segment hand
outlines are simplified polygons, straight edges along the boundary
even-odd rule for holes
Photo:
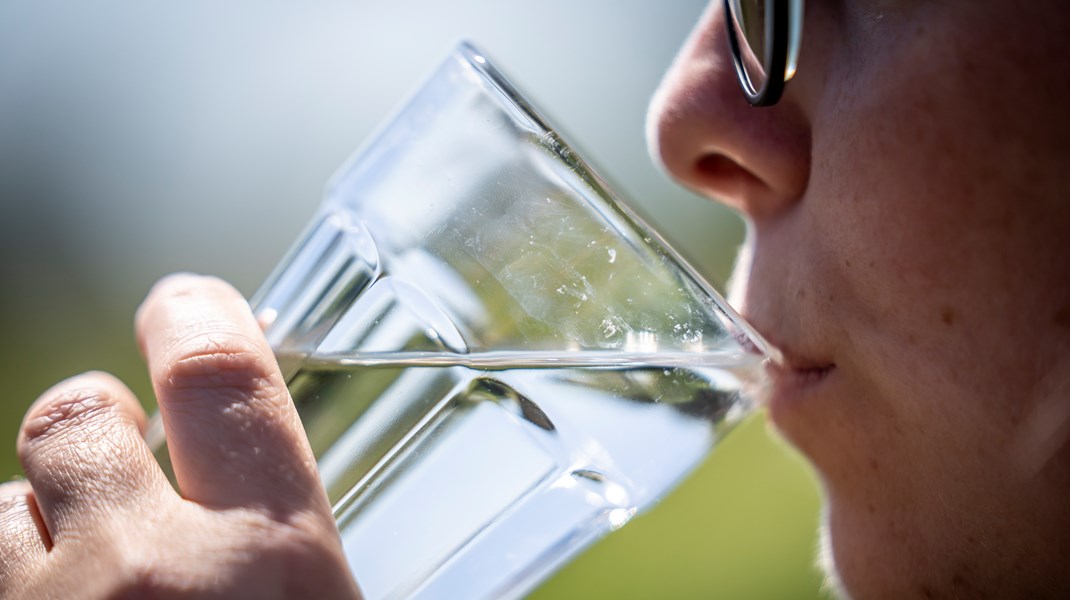
[[[147,419],[136,398],[121,382],[106,374],[90,373],[74,377],[45,392],[27,412],[19,435],[18,450],[27,480],[0,485],[0,597],[50,598],[191,596],[237,598],[317,598],[358,597],[313,456],[275,360],[244,298],[219,279],[174,275],[157,284],[137,313],[137,333],[151,374],[181,495],[174,491],[141,436]]]

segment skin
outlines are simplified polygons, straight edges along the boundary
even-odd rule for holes
[[[327,497],[319,480],[313,456],[273,355],[245,300],[230,286],[217,279],[182,275],[168,278],[157,284],[137,313],[137,330],[167,431],[169,450],[182,497],[173,490],[142,437],[147,417],[130,391],[118,379],[99,372],[76,376],[45,392],[27,412],[18,441],[18,450],[27,480],[0,485],[0,596],[5,598],[142,597],[275,598],[352,598],[361,596],[346,565]]]
[[[673,67],[651,107],[650,136],[655,155],[682,184],[743,212],[751,227],[734,282],[733,301],[762,334],[785,351],[787,364],[775,370],[769,413],[776,427],[812,462],[825,486],[829,569],[835,583],[856,598],[1069,597],[1070,513],[1064,506],[1070,486],[1070,226],[1070,125],[1064,115],[1070,90],[1060,70],[1070,63],[1070,11],[1058,2],[875,0],[863,2],[808,1],[798,73],[777,106],[757,110],[747,105],[736,83],[726,48],[721,2],[713,2]],[[117,596],[356,597],[312,457],[273,358],[244,300],[230,286],[210,278],[179,276],[160,282],[138,312],[137,327],[163,414],[182,497],[171,490],[141,438],[145,415],[123,384],[101,373],[75,377],[44,393],[26,415],[18,443],[27,481],[0,485],[0,596],[17,597]]]
[[[825,487],[830,576],[859,598],[958,597],[1070,597],[1070,511],[1065,509],[1070,485],[1070,201],[1070,120],[1065,115],[1070,89],[1058,71],[1070,60],[1070,11],[1064,3],[876,1],[844,2],[808,1],[798,71],[775,107],[750,108],[738,87],[726,44],[721,2],[714,2],[682,51],[652,105],[649,128],[653,152],[680,183],[743,212],[751,227],[734,278],[732,301],[766,338],[786,351],[788,365],[778,370],[769,410],[774,425],[813,463]]]

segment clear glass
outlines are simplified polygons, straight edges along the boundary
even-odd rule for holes
[[[658,500],[694,468],[730,427],[750,410],[764,389],[764,367],[770,350],[658,236],[615,199],[601,179],[544,122],[477,50],[462,43],[393,118],[337,173],[313,222],[251,302],[282,367],[318,461],[354,575],[368,598],[505,598],[521,595],[584,548]]]

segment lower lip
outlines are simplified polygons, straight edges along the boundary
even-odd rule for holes
[[[768,398],[769,412],[774,421],[779,420],[776,415],[793,406],[804,403],[819,393],[822,387],[826,386],[829,380],[836,372],[835,366],[831,365],[826,367],[808,369],[770,368],[771,392]]]

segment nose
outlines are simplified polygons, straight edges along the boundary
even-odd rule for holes
[[[678,181],[700,194],[720,201],[756,220],[769,218],[784,211],[802,196],[806,188],[810,167],[810,133],[805,115],[791,95],[790,84],[780,102],[771,107],[757,108],[750,106],[739,87],[726,37],[723,2],[713,0],[680,52],[652,101],[648,115],[647,134],[652,156]]]

